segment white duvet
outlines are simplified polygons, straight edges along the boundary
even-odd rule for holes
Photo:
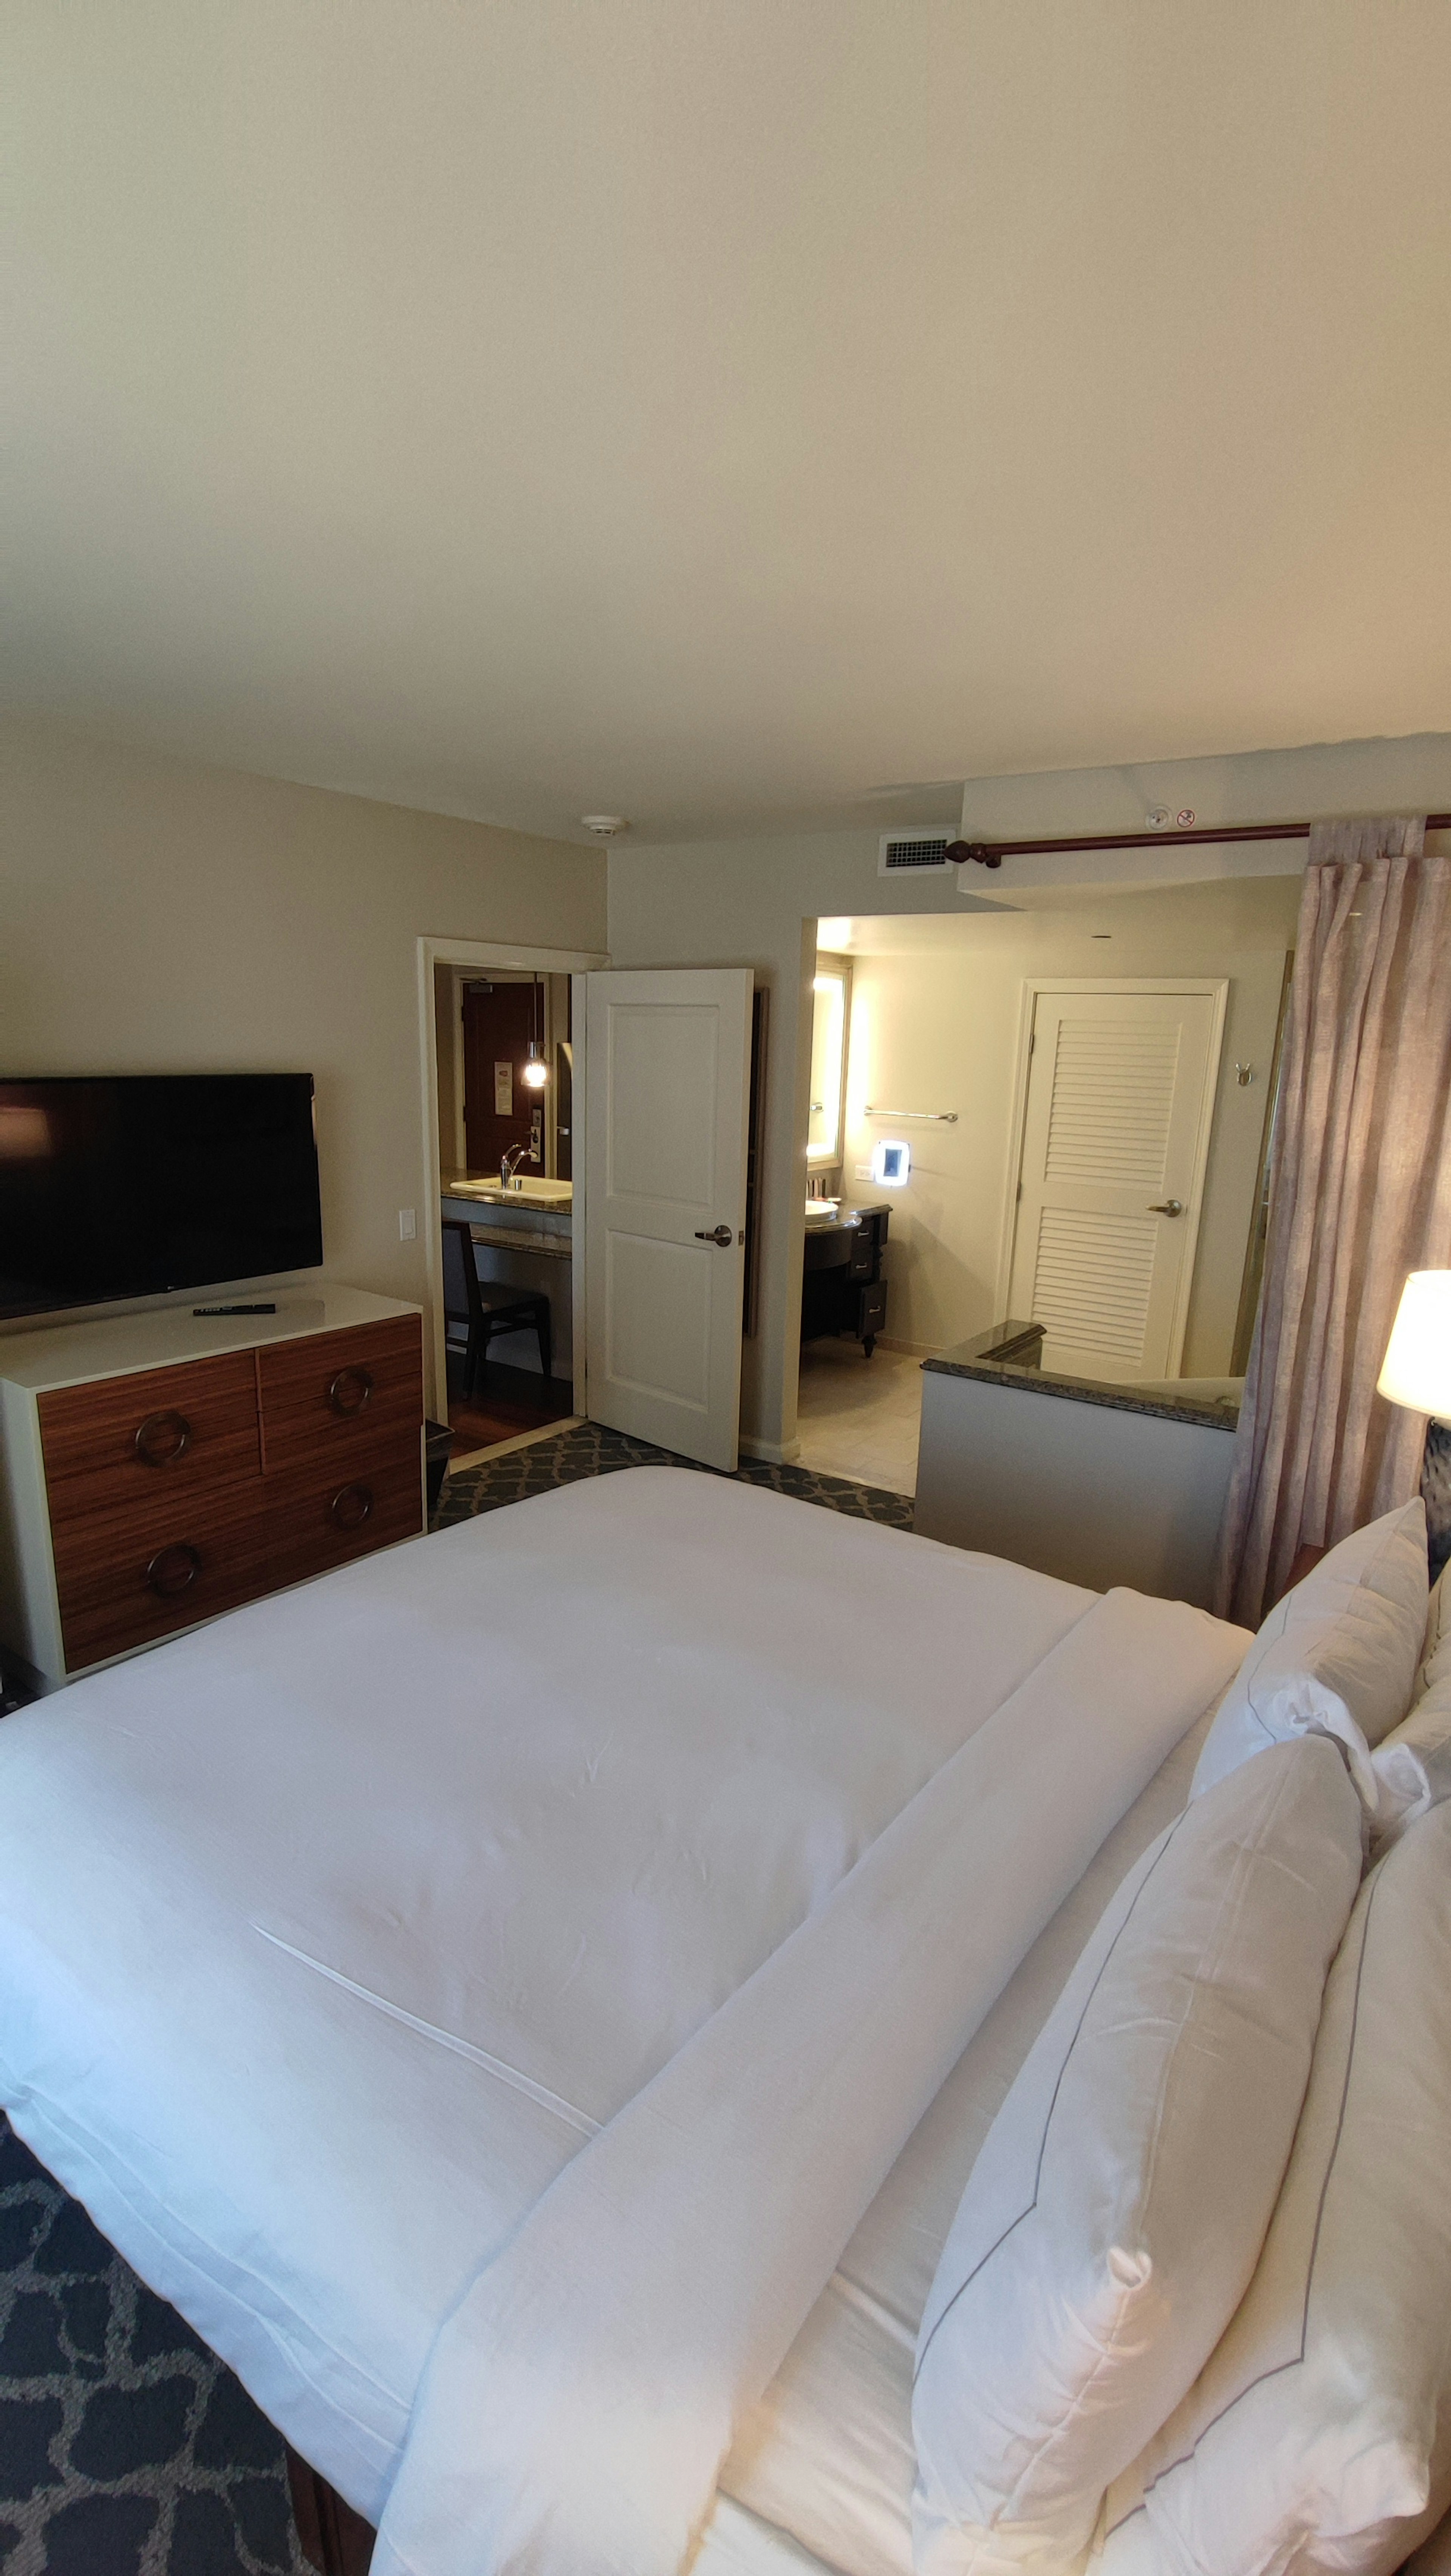
[[[18,2129],[125,2253],[241,2373],[269,2415],[382,2531],[378,2576],[671,2569],[705,2510],[733,2419],[763,2387],[903,2138],[1014,1965],[1107,1831],[1239,1659],[1239,1633],[1174,1606],[1077,1589],[723,1481],[661,1470],[597,1480],[396,1551],[97,1677],[0,1727],[0,2094]]]

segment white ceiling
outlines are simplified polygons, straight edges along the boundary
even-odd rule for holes
[[[11,0],[4,27],[21,275],[8,341],[8,689],[21,707],[201,757],[554,833],[607,809],[653,840],[783,825],[955,818],[962,778],[1451,727],[1451,195],[1442,182],[1451,21],[1436,0],[568,0]]]

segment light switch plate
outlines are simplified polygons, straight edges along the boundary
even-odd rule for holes
[[[414,1208],[403,1208],[398,1211],[399,1238],[403,1241],[414,1241],[417,1235],[416,1212]]]

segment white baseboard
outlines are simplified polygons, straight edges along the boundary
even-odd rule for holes
[[[783,1444],[740,1435],[738,1445],[742,1454],[765,1463],[782,1464],[795,1463],[801,1455],[801,1443],[798,1437]]]

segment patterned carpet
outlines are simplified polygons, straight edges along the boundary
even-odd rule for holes
[[[0,2568],[6,2576],[301,2576],[306,2566],[296,2545],[280,2438],[239,2385],[170,2308],[148,2291],[25,2149],[0,2114]]]
[[[292,2521],[281,2440],[236,2381],[169,2307],[147,2290],[26,2150],[0,2114],[0,2576],[307,2576]],[[448,1478],[433,1526],[441,1527],[586,1477],[646,1464],[687,1467],[691,1462],[588,1423]],[[820,1506],[910,1529],[913,1504],[904,1496],[793,1467],[743,1461],[740,1477]]]
[[[590,1421],[531,1445],[448,1476],[433,1524],[436,1529],[584,1478],[647,1464],[700,1471],[693,1462]],[[742,1460],[736,1477],[807,1502],[902,1529],[912,1529],[914,1505],[911,1497],[795,1466]]]

